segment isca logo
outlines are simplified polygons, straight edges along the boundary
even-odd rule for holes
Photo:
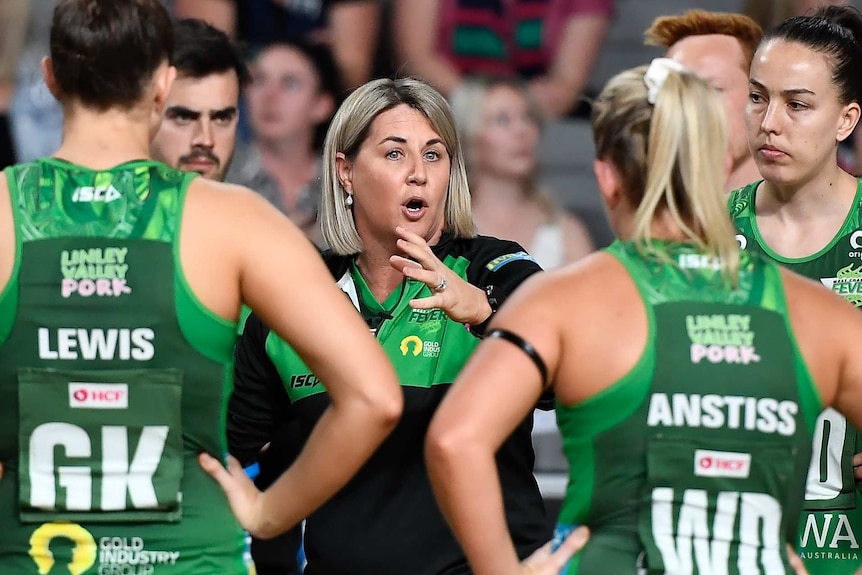
[[[121,198],[122,194],[111,184],[106,186],[86,186],[77,188],[73,193],[72,201],[78,203],[85,203],[100,202],[109,203]]]
[[[66,568],[73,575],[82,575],[95,563],[97,555],[97,547],[94,538],[85,528],[73,523],[59,522],[43,524],[34,531],[29,541],[30,547],[29,554],[37,566],[39,575],[47,575],[52,569],[55,562],[53,554],[50,548],[53,540],[57,538],[63,538],[71,541],[74,545],[71,561]]]
[[[418,356],[422,350],[423,346],[422,340],[418,337],[414,335],[405,337],[401,342],[400,347],[402,355],[405,356],[411,352],[410,346],[413,345],[412,352],[412,356]]]

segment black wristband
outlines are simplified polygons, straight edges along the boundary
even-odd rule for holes
[[[483,288],[491,310],[491,314],[482,322],[476,325],[468,324],[467,327],[471,334],[481,339],[484,335],[487,328],[493,318],[499,307],[499,303],[495,293],[495,288],[493,285],[489,285]]]

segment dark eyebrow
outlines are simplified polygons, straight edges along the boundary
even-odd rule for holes
[[[164,114],[168,117],[184,116],[189,117],[195,119],[199,118],[201,114],[199,111],[189,109],[183,106],[177,106],[169,107]]]
[[[785,96],[812,95],[816,95],[813,91],[803,88],[797,88],[795,89],[790,89],[782,90],[781,94]],[[749,84],[754,87],[760,90],[764,91],[768,91],[764,85],[754,79],[750,79]]]
[[[231,118],[237,114],[238,110],[236,106],[231,106],[223,109],[217,110],[210,112],[210,118]]]
[[[780,93],[787,96],[806,95],[813,95],[811,96],[817,95],[812,91],[807,89],[801,88],[796,89],[792,89],[784,90]]]
[[[398,143],[405,143],[408,141],[404,138],[399,136],[387,136],[381,140],[378,144],[379,145],[387,141],[392,141]],[[434,138],[427,141],[425,145],[427,147],[436,144],[444,144],[440,138]]]

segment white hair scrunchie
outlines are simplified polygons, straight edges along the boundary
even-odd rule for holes
[[[683,65],[676,61],[669,58],[662,57],[653,59],[648,68],[644,76],[644,81],[648,89],[647,100],[651,105],[655,105],[660,90],[664,84],[671,70],[678,72],[682,72],[687,70]]]

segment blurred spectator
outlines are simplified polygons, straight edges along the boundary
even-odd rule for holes
[[[30,16],[27,22],[25,41],[21,55],[11,110],[12,131],[19,162],[26,162],[53,154],[59,146],[63,127],[63,118],[60,106],[48,89],[42,77],[41,60],[49,54],[50,28],[54,9],[59,0],[28,0]]]
[[[198,19],[182,19],[175,23],[173,63],[177,70],[177,76],[171,87],[160,128],[151,144],[151,153],[154,158],[178,169],[196,172],[209,179],[223,181],[234,153],[238,120],[240,91],[250,81],[250,75],[242,56],[223,32]]]
[[[503,76],[520,76],[530,80],[529,87],[545,117],[557,117],[570,113],[587,86],[590,73],[608,28],[613,9],[613,0],[393,0],[393,36],[398,56],[409,73],[422,77],[448,96],[453,93],[465,74],[491,74]]]
[[[380,12],[379,0],[172,0],[175,14],[179,17],[193,17],[208,21],[248,47],[254,52],[272,43],[299,40],[314,44],[321,43],[330,46],[341,75],[343,86],[353,88],[369,80],[371,76],[379,30]]]
[[[725,191],[728,192],[760,179],[760,174],[749,150],[744,117],[745,108],[749,99],[749,72],[753,56],[763,34],[759,25],[750,18],[741,14],[693,10],[684,14],[658,17],[645,33],[647,44],[662,46],[668,49],[667,56],[679,62],[694,72],[720,93],[728,122],[728,147],[732,162],[731,171],[725,184]]]
[[[180,170],[195,172],[210,180],[224,182],[236,148],[240,97],[251,78],[245,59],[239,47],[221,30],[200,19],[187,18],[174,20],[172,64],[177,72],[164,106],[161,125],[150,143],[150,155],[156,160]],[[241,314],[238,330],[241,334],[245,317]],[[249,309],[244,304],[243,315]]]
[[[3,0],[0,4],[0,170],[16,162],[16,155],[12,135],[9,115],[20,53],[23,44],[28,14],[28,5],[27,0]]]
[[[583,257],[595,248],[583,223],[555,204],[549,195],[542,191],[537,181],[539,144],[542,116],[526,85],[518,80],[486,76],[465,78],[452,96],[451,104],[464,147],[471,193],[473,218],[480,234],[512,240],[523,246],[545,270],[555,268]],[[536,410],[534,414],[533,435],[537,470],[554,469],[564,463],[558,452],[560,440],[553,411]]]
[[[464,79],[450,100],[464,147],[471,192],[473,215],[479,233],[515,241],[524,247],[544,269],[551,269],[576,260],[593,251],[594,247],[584,225],[577,219],[559,208],[537,183],[538,161],[537,157],[542,119],[541,114],[526,86],[517,80],[486,77],[474,77]]]
[[[249,187],[259,192],[303,229],[312,241],[320,245],[323,241],[316,221],[320,194],[319,150],[327,127],[342,92],[335,62],[326,46],[293,42],[272,44],[261,51],[251,64],[252,81],[246,93],[253,140],[251,144],[238,146],[235,163],[227,175],[227,181]]]

